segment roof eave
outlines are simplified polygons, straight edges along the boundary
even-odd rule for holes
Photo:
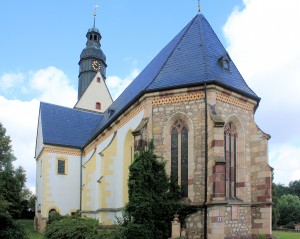
[[[84,147],[80,146],[77,146],[65,144],[58,144],[47,142],[43,142],[45,146],[46,145],[58,147],[64,147],[74,149],[83,150]]]
[[[138,94],[124,107],[123,107],[121,111],[111,117],[103,127],[99,130],[84,144],[82,148],[84,148],[97,138],[99,134],[101,134],[104,130],[106,128],[118,117],[124,112],[135,102],[140,98],[146,93],[150,93],[158,91],[169,90],[184,88],[194,86],[204,86],[204,84],[209,84],[207,85],[215,84],[225,88],[233,91],[249,98],[256,101],[257,105],[255,106],[254,111],[255,112],[258,106],[261,99],[260,97],[249,94],[243,91],[237,89],[233,87],[223,84],[216,80],[210,80],[205,82],[197,83],[193,83],[177,86],[170,87],[170,86],[166,87],[162,87],[157,89],[146,90],[148,89],[142,91]]]

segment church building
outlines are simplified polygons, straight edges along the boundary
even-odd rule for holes
[[[63,215],[73,213],[78,210],[85,216],[97,219],[101,225],[113,225],[122,214],[122,210],[128,201],[128,168],[134,159],[134,153],[147,147],[153,139],[155,154],[167,160],[166,168],[168,175],[178,178],[184,203],[199,206],[199,211],[187,217],[185,221],[187,238],[207,238],[212,239],[251,238],[255,235],[271,236],[272,194],[271,190],[272,170],[268,163],[268,141],[270,136],[262,131],[255,122],[254,115],[259,105],[260,99],[245,81],[217,36],[202,13],[198,13],[157,55],[114,102],[106,85],[106,57],[101,48],[101,35],[99,30],[94,26],[88,30],[86,46],[80,55],[78,85],[78,100],[73,109],[44,102],[40,103],[35,153],[36,165],[36,209],[35,224],[38,230],[43,231],[50,213],[55,211]]]

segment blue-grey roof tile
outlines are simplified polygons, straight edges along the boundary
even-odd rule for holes
[[[169,89],[214,83],[247,96],[259,102],[260,99],[248,86],[232,61],[230,61],[230,70],[225,70],[220,63],[220,58],[225,56],[231,59],[211,27],[205,18],[202,14],[197,14],[158,54],[132,82],[102,115],[52,105],[41,102],[41,107],[44,139],[46,143],[56,144],[77,147],[81,147],[85,145],[99,134],[103,130],[108,126],[124,111],[135,101],[145,93]]]
[[[54,145],[67,146],[77,148],[81,148],[89,139],[97,124],[103,115],[94,113],[65,107],[47,103],[41,102],[40,105],[40,113],[42,122],[43,142],[45,144],[50,144]]]
[[[208,84],[212,83],[220,85],[259,101],[260,99],[248,86],[232,61],[230,63],[230,70],[224,70],[219,61],[220,57],[229,55],[205,18],[202,14],[197,14],[175,37],[169,44],[162,49],[159,53],[133,81],[115,101],[110,108],[114,110],[114,114],[111,116],[106,112],[93,133],[94,137],[107,126],[120,114],[134,102],[138,98],[144,93],[168,89],[185,87],[190,86]]]

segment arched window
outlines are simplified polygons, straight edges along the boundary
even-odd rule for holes
[[[236,195],[236,191],[237,169],[237,139],[238,135],[237,134],[236,128],[230,121],[229,123],[225,125],[224,134],[224,152],[226,165],[225,170],[225,181],[226,179],[225,188],[226,196],[230,198],[234,197],[235,199]]]
[[[94,107],[98,110],[101,110],[101,103],[100,102],[96,102],[96,106]]]
[[[178,183],[181,187],[182,197],[188,197],[188,129],[187,125],[184,121],[180,120],[177,120],[173,125],[171,131],[171,176],[174,180],[178,180]]]

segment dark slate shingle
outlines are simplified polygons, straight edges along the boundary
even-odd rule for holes
[[[69,108],[52,104],[41,102],[40,105],[40,111],[42,123],[43,141],[44,144],[48,144],[64,146],[68,146],[77,148],[81,148],[87,141],[94,130],[102,115],[95,113]]]
[[[177,88],[214,83],[247,96],[259,102],[260,99],[248,86],[232,61],[230,63],[230,71],[224,70],[219,62],[219,58],[228,54],[222,44],[205,18],[202,14],[197,14],[175,37],[167,46],[162,49],[159,53],[133,81],[115,101],[110,108],[114,110],[114,114],[111,116],[106,112],[94,131],[91,139],[94,137],[112,122],[119,115],[144,93],[168,89]]]
[[[169,89],[208,84],[217,84],[247,96],[259,102],[260,99],[248,86],[232,61],[230,63],[230,71],[223,69],[222,65],[219,60],[223,56],[228,56],[228,54],[206,19],[202,14],[197,14],[158,54],[132,82],[102,115],[53,105],[44,103],[41,103],[41,108],[44,138],[44,142],[58,145],[62,145],[76,147],[82,147],[88,143],[107,127],[123,112],[135,101],[145,93]]]

